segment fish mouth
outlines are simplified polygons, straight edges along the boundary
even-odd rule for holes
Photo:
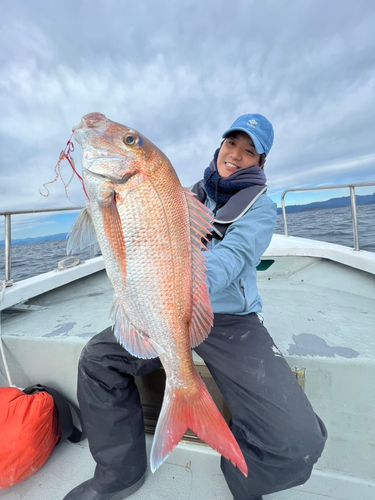
[[[73,138],[77,141],[76,142],[82,146],[82,141],[80,136],[79,133],[77,133],[78,126],[74,126],[72,129],[73,134]]]
[[[73,126],[73,131],[84,128],[96,128],[100,126],[107,121],[107,120],[106,116],[101,113],[97,112],[93,112],[85,115],[81,118],[80,123],[77,125]]]
[[[81,134],[86,132],[90,129],[96,129],[100,128],[108,121],[105,115],[101,113],[95,112],[93,113],[89,113],[82,117],[79,124],[73,126],[72,129],[74,139],[82,146]]]

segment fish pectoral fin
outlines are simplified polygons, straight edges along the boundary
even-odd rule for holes
[[[89,212],[87,208],[84,208],[79,214],[75,220],[71,229],[68,234],[68,238],[67,253],[68,255],[76,253],[88,247],[92,258],[100,249],[97,239],[95,229]]]
[[[114,334],[119,343],[129,352],[133,355],[139,358],[148,359],[157,357],[165,352],[163,348],[156,342],[143,332],[139,332],[131,323],[127,317],[118,301],[117,295],[115,295],[112,303],[111,314],[114,324]]]
[[[185,188],[184,192],[187,202],[189,211],[192,255],[192,289],[193,303],[191,320],[189,326],[190,343],[192,348],[196,347],[207,338],[213,324],[213,315],[210,303],[209,295],[205,278],[204,252],[202,252],[202,240],[207,239],[206,236],[211,230],[212,218],[211,213],[208,208],[203,205],[199,201],[191,191]]]

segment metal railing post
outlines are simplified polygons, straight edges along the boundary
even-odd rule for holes
[[[285,202],[284,198],[287,191],[285,191],[282,193],[281,200],[282,209],[284,228],[284,232],[285,236],[288,236],[287,222],[286,213]]]
[[[351,203],[352,219],[353,230],[354,250],[355,250],[359,251],[359,242],[358,231],[357,214],[356,203],[355,190],[354,186],[349,186],[350,192]]]
[[[11,282],[11,214],[5,214],[4,233],[5,256],[5,283]]]

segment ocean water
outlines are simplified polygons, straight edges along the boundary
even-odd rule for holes
[[[288,234],[291,236],[296,236],[338,244],[351,247],[355,246],[354,245],[352,220],[350,207],[341,207],[343,208],[316,210],[296,213],[287,215]],[[359,241],[359,248],[363,250],[375,252],[375,204],[367,205],[357,206],[357,217]],[[275,233],[284,234],[284,229],[282,215],[278,215]]]
[[[287,214],[288,232],[290,236],[296,236],[340,244],[349,247],[354,247],[350,206],[343,208],[307,211],[293,214]],[[58,262],[66,257],[67,240],[61,240],[12,246],[11,264],[12,280],[19,281],[49,271],[56,269]],[[360,249],[375,252],[375,204],[357,207],[358,228]],[[4,258],[4,248],[0,246],[0,280],[5,279]],[[284,234],[282,215],[278,215],[275,233]],[[82,261],[89,258],[88,252],[82,252],[79,256]]]

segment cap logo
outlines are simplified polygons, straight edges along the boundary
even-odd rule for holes
[[[250,119],[247,123],[248,126],[252,128],[255,128],[258,123],[255,119]]]

